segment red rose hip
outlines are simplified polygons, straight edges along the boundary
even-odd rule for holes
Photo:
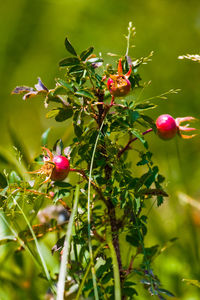
[[[60,181],[64,180],[67,176],[70,170],[70,165],[69,161],[65,156],[57,155],[53,157],[53,161],[52,161],[55,165],[52,171],[51,176],[50,178],[55,181]]]
[[[167,114],[163,114],[158,117],[156,121],[157,133],[160,138],[164,140],[168,140],[173,138],[177,133],[178,128],[177,127],[175,119],[171,116]]]

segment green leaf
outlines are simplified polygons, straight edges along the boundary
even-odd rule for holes
[[[12,171],[9,175],[9,183],[18,183],[18,185],[21,181],[21,179],[18,174],[14,171]]]
[[[46,118],[53,118],[57,116],[59,114],[60,110],[58,107],[57,109],[53,109],[46,114]]]
[[[46,118],[51,118],[55,117],[55,119],[57,122],[61,122],[66,120],[71,117],[72,117],[73,113],[73,109],[71,107],[68,107],[64,108],[59,108],[53,109],[46,114]]]
[[[58,79],[57,82],[62,86],[63,86],[73,92],[74,91],[72,85],[61,79]]]
[[[72,185],[70,183],[66,182],[60,182],[58,181],[53,184],[58,187],[68,188],[72,188]]]
[[[107,284],[113,277],[113,271],[108,272],[101,280],[102,285],[103,284]]]
[[[135,110],[142,110],[155,109],[153,108],[157,107],[157,105],[147,102],[145,103],[139,104],[135,106]]]
[[[97,269],[96,274],[97,278],[99,278],[103,276],[105,272],[109,270],[111,266],[112,262],[111,258],[108,258],[104,264],[101,264],[99,268]]]
[[[77,137],[81,137],[81,136],[83,132],[80,126],[79,126],[75,124],[74,125],[74,130],[75,134]]]
[[[47,146],[49,133],[51,130],[51,128],[49,128],[42,134],[41,139],[41,145],[43,146]]]
[[[123,295],[131,297],[134,295],[138,295],[137,291],[133,288],[129,287],[125,287],[127,288],[124,288],[122,292],[123,294]]]
[[[57,122],[61,122],[66,120],[72,117],[73,115],[73,109],[70,107],[66,107],[68,108],[64,108],[62,109],[61,107],[59,113],[56,115],[55,119]]]
[[[132,123],[135,122],[139,117],[140,119],[140,114],[136,111],[129,110],[131,111],[129,111],[130,120]]]
[[[82,52],[80,55],[81,60],[83,61],[87,60],[85,59],[90,56],[94,49],[94,47],[89,47],[89,48]]]
[[[168,290],[160,288],[157,288],[157,292],[158,290],[159,292],[164,294],[170,297],[175,297],[175,295],[168,291]],[[199,284],[200,284],[200,283],[199,282]],[[199,285],[199,287],[200,287],[200,286]]]
[[[68,57],[70,58],[66,58],[60,61],[59,64],[60,67],[64,67],[69,66],[78,65],[80,64],[80,60],[76,57]]]
[[[62,140],[63,139],[58,139],[55,144],[54,143],[53,149],[56,153],[56,155],[62,155],[63,150],[64,146]]]
[[[85,97],[92,99],[94,99],[94,95],[90,93],[87,91],[84,90],[80,90],[76,92],[75,95]]]
[[[49,92],[46,97],[45,100],[45,105],[49,103],[50,102],[62,103],[62,101],[59,97],[54,95],[53,92]]]
[[[69,70],[69,73],[72,74],[79,73],[84,71],[84,69],[82,65],[74,65],[76,66],[72,66]]]
[[[63,199],[70,196],[70,191],[67,189],[60,189],[56,194],[54,198],[55,203],[60,199],[62,198]]]
[[[140,208],[141,204],[141,202],[139,196],[138,198],[135,198],[136,208],[136,212],[137,214]]]
[[[77,54],[75,50],[71,44],[67,37],[65,39],[65,46],[68,52],[73,55],[76,56],[77,56]]]
[[[139,131],[132,129],[131,132],[133,134],[141,141],[146,149],[148,149],[148,145],[146,141],[143,136]]]
[[[150,117],[146,115],[141,115],[143,114],[140,115],[142,119],[146,122],[155,130],[156,130],[156,126],[154,120]]]
[[[68,92],[66,88],[62,86],[58,86],[55,90],[54,89],[53,96],[62,95],[67,95]]]

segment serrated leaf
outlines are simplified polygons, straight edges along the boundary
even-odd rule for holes
[[[68,57],[70,58],[66,58],[60,61],[59,64],[60,67],[64,67],[69,66],[78,65],[80,64],[80,60],[76,57]]]
[[[85,59],[90,56],[94,49],[94,47],[89,47],[89,48],[83,51],[80,55],[81,60],[83,61],[87,60]]]
[[[49,128],[42,134],[41,139],[41,145],[43,146],[47,146],[49,133],[51,130],[51,128]]]
[[[65,47],[69,53],[75,56],[77,56],[77,54],[74,48],[71,44],[67,37],[65,39]]]
[[[76,92],[75,95],[85,97],[92,99],[94,99],[94,95],[90,93],[87,91],[84,90],[80,90]]]

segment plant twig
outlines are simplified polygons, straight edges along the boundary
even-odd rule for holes
[[[129,149],[131,143],[137,140],[139,138],[135,137],[131,139],[130,139],[124,148],[119,151],[117,155],[118,158],[120,158],[123,153]],[[142,133],[142,135],[148,134],[148,133],[153,131],[153,129],[151,128]]]

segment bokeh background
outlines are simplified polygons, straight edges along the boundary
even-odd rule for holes
[[[53,121],[45,119],[45,109],[41,100],[35,98],[26,102],[22,101],[20,96],[11,96],[11,92],[16,85],[23,85],[34,86],[39,75],[48,88],[54,87],[54,78],[61,74],[58,68],[58,61],[66,56],[66,51],[64,45],[64,39],[67,35],[78,52],[94,45],[96,54],[101,52],[106,61],[110,60],[106,53],[111,52],[119,54],[125,53],[126,45],[124,35],[127,31],[128,22],[132,21],[136,29],[135,46],[130,52],[134,58],[148,55],[152,49],[154,53],[152,61],[139,69],[143,82],[151,80],[151,84],[143,94],[144,98],[161,94],[173,88],[182,90],[176,95],[170,95],[167,100],[155,100],[159,107],[149,114],[154,118],[163,113],[168,113],[175,117],[192,116],[199,118],[200,108],[200,67],[199,63],[185,60],[178,60],[178,56],[184,54],[198,54],[200,49],[200,2],[196,0],[158,0],[144,1],[129,0],[123,1],[109,0],[16,0],[0,1],[0,134],[0,169],[9,168],[2,154],[12,153],[12,140],[9,134],[15,132],[23,143],[30,161],[40,152],[40,141],[41,135],[47,128],[52,127],[50,139],[54,141],[64,135],[66,145],[73,132],[69,123],[57,124]],[[149,232],[146,242],[149,247],[157,243],[164,246],[171,238],[177,237],[177,241],[173,243],[154,261],[154,270],[159,276],[164,286],[176,295],[177,299],[190,300],[200,300],[200,289],[182,282],[182,278],[200,280],[200,167],[200,136],[188,141],[178,138],[169,142],[165,142],[153,135],[147,138],[152,147],[154,154],[154,160],[159,166],[161,172],[166,178],[166,189],[170,196],[162,207],[149,211]],[[10,286],[11,293],[6,296],[1,283],[0,291],[1,299],[22,299],[20,294]],[[36,293],[31,295],[31,287],[26,285],[22,288],[29,290],[27,299],[37,299]],[[37,279],[37,274],[26,266],[23,271]],[[185,201],[180,196],[180,192],[186,194]],[[4,261],[1,260],[0,274],[3,269]],[[145,292],[142,299],[150,299]],[[196,201],[190,204],[189,197]],[[22,271],[18,270],[19,276],[23,276]]]

